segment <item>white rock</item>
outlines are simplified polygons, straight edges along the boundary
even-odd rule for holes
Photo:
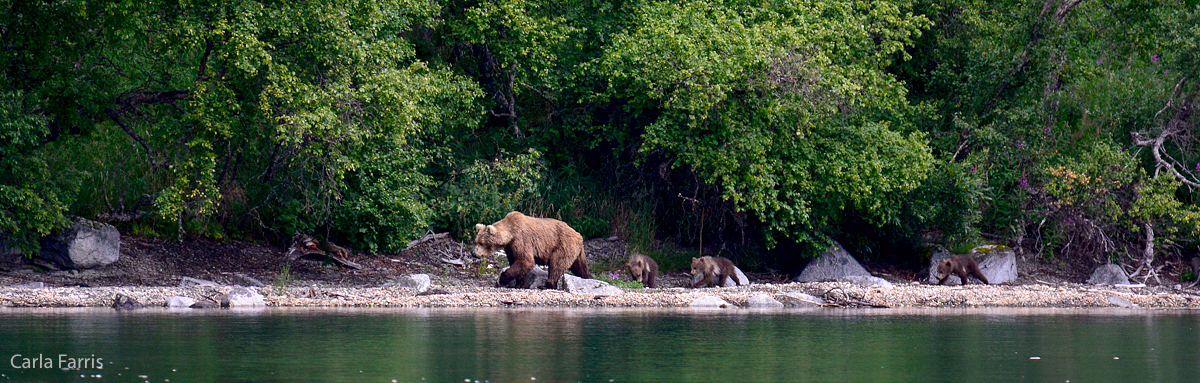
[[[690,303],[688,307],[695,308],[727,308],[734,306],[717,296],[705,295],[697,298]]]
[[[420,292],[427,290],[431,284],[431,277],[426,274],[412,274],[408,275],[405,275],[398,278],[394,281],[384,286],[389,287],[393,286],[397,287],[414,289]]]
[[[172,308],[189,308],[197,302],[194,299],[186,297],[180,296],[173,296],[166,299],[165,307]]]
[[[222,297],[221,304],[224,307],[236,308],[239,307],[261,307],[265,306],[265,301],[263,296],[256,291],[250,288],[243,287],[234,290]]]
[[[612,295],[624,293],[622,289],[603,281],[592,279],[585,279],[569,274],[565,274],[559,287],[562,290],[575,294],[587,294]]]
[[[881,278],[870,276],[846,276],[838,280],[841,281],[864,287],[878,287],[887,289],[894,288],[893,284]]]
[[[760,294],[749,297],[747,301],[749,308],[782,308],[786,306],[779,301],[768,295],[764,294]]]

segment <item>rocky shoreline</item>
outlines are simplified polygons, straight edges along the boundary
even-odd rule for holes
[[[494,288],[499,269],[495,259],[474,259],[467,246],[442,235],[429,235],[397,255],[350,255],[362,269],[341,268],[312,260],[288,260],[282,248],[260,244],[196,240],[180,242],[122,236],[119,259],[106,266],[83,270],[44,270],[19,259],[0,264],[0,307],[109,307],[129,299],[147,307],[164,306],[170,298],[218,307],[232,295],[249,295],[253,307],[558,307],[639,308],[722,307],[729,309],[867,308],[1110,308],[1200,309],[1200,291],[1195,284],[1129,285],[1127,281],[1083,284],[1085,275],[1066,274],[1035,259],[1016,260],[1009,254],[1006,280],[989,274],[995,284],[931,285],[928,278],[905,270],[861,270],[853,277],[819,276],[809,283],[774,274],[750,274],[751,285],[693,289],[691,275],[676,269],[659,276],[660,289],[621,288],[603,283],[583,283],[601,288],[552,290]],[[628,247],[616,237],[584,242],[596,275],[627,280],[630,276],[616,272],[629,256]]]
[[[534,290],[468,286],[432,286],[424,291],[403,287],[367,287],[349,288],[322,286],[292,287],[282,290],[271,286],[250,288],[261,294],[266,307],[623,307],[722,307],[730,309],[779,309],[813,307],[838,308],[866,307],[907,308],[984,308],[1001,307],[1086,308],[1120,307],[1166,309],[1200,309],[1200,293],[1179,288],[1133,286],[1097,286],[1067,283],[1060,284],[943,286],[915,284],[878,287],[861,286],[845,282],[795,282],[783,284],[758,284],[728,288],[704,288],[627,289],[615,294],[572,293],[556,290]],[[0,288],[0,307],[111,307],[118,294],[131,297],[147,306],[163,306],[169,297],[180,296],[200,301],[220,301],[220,297],[242,287],[232,286],[193,286],[189,287],[86,287]]]

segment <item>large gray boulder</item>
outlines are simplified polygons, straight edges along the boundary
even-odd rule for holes
[[[241,287],[230,292],[222,297],[221,302],[222,307],[236,308],[247,307],[261,307],[265,306],[265,300],[263,296],[253,289],[245,287]]]
[[[117,229],[110,225],[85,219],[80,217],[70,217],[73,224],[58,234],[45,237],[41,242],[41,250],[37,257],[56,267],[67,269],[85,269],[103,266],[116,262],[119,258],[120,244],[120,235]]]
[[[1014,281],[1017,277],[1016,258],[1015,253],[1011,248],[1003,247],[998,247],[986,253],[978,262],[981,270],[988,279],[991,284],[1002,284]]]
[[[1108,264],[1099,267],[1093,272],[1087,282],[1089,285],[1128,285],[1130,282],[1126,273],[1119,265],[1113,264]]]
[[[863,268],[859,262],[838,243],[834,242],[830,249],[811,261],[795,279],[796,282],[810,282],[838,280],[850,276],[870,276],[869,272]]]
[[[738,281],[740,281],[742,285],[750,285],[749,279],[747,277],[739,268],[735,266],[735,272],[738,277]],[[731,278],[726,278],[726,283],[720,287],[735,287],[739,285]],[[693,286],[701,280],[701,276],[697,275],[693,275],[691,280]]]
[[[592,279],[585,279],[569,274],[565,274],[560,284],[559,288],[570,293],[577,294],[585,294],[612,295],[624,293],[624,290],[620,288],[603,281]]]
[[[988,280],[990,284],[998,284],[1007,283],[1015,280],[1017,276],[1015,252],[1008,247],[995,245],[986,245],[975,248],[969,253],[976,261],[984,275]],[[932,254],[929,266],[927,282],[933,284],[939,283],[936,273],[938,264],[944,259],[952,257],[953,253],[941,247]],[[946,281],[946,285],[960,285],[963,283],[958,276],[951,274]]]

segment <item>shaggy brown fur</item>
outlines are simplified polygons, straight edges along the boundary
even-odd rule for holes
[[[499,286],[527,287],[527,276],[535,265],[547,265],[549,269],[548,278],[543,288],[556,289],[558,281],[568,269],[577,276],[587,279],[591,278],[583,248],[581,235],[562,221],[548,218],[534,218],[515,211],[507,214],[505,218],[490,225],[476,224],[477,234],[475,241],[475,255],[482,258],[488,257],[499,249],[504,249],[510,265],[499,277]]]
[[[691,272],[693,276],[702,276],[693,286],[694,288],[705,287],[720,287],[725,285],[727,278],[732,278],[736,285],[742,285],[744,281],[740,281],[737,275],[735,266],[729,259],[721,257],[716,257],[707,256],[698,258],[692,258]]]
[[[982,272],[974,258],[969,255],[959,254],[943,260],[938,264],[936,276],[939,280],[939,285],[944,285],[948,278],[952,274],[957,275],[960,279],[963,285],[967,284],[967,276],[973,276],[980,280],[983,284],[990,284]]]
[[[630,273],[633,279],[643,284],[643,286],[650,288],[657,288],[656,280],[658,272],[658,265],[653,259],[645,255],[634,253],[628,262],[625,267]]]

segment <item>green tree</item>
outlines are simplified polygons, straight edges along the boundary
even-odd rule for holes
[[[4,2],[3,31],[5,88],[19,91],[38,103],[28,109],[47,123],[44,143],[63,143],[62,152],[48,153],[45,144],[29,156],[51,158],[62,168],[118,170],[139,180],[115,180],[84,196],[86,209],[99,213],[113,208],[98,201],[135,201],[145,194],[152,203],[152,212],[181,236],[187,231],[218,235],[227,230],[258,232],[269,237],[287,237],[291,230],[324,228],[324,232],[369,249],[393,248],[425,229],[430,215],[425,194],[431,182],[423,172],[431,158],[420,140],[478,122],[478,88],[472,82],[417,60],[412,45],[402,37],[417,23],[430,23],[438,8],[429,2],[399,0],[291,3],[257,2]],[[70,153],[91,153],[98,157],[75,157]],[[95,138],[91,140],[71,140],[70,135]]]
[[[899,202],[928,176],[933,160],[922,134],[913,132],[905,120],[920,111],[907,103],[903,86],[883,70],[891,61],[904,56],[903,47],[930,25],[925,18],[906,13],[909,4],[888,2],[860,3],[832,1],[761,3],[691,1],[682,3],[649,1],[637,10],[633,29],[616,35],[604,56],[595,63],[595,70],[609,79],[608,100],[628,105],[624,109],[645,121],[641,152],[662,153],[674,159],[674,166],[693,169],[704,182],[717,186],[721,198],[731,202],[736,209],[754,213],[765,224],[769,241],[777,235],[804,242],[824,243],[846,213],[861,214],[876,227],[894,222],[899,212]]]

